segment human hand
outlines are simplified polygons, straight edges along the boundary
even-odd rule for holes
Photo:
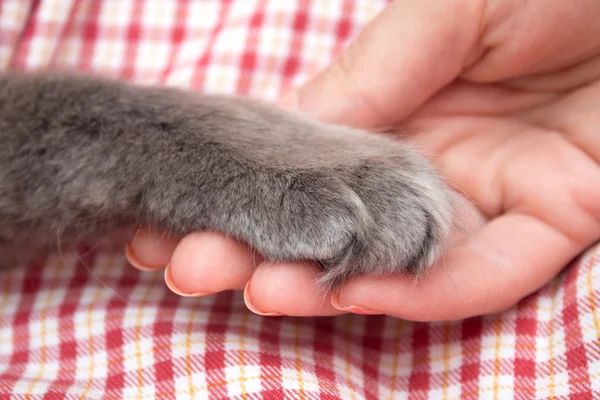
[[[558,0],[519,2],[505,0],[432,2],[406,0],[393,2],[367,27],[345,53],[325,71],[284,99],[285,105],[329,121],[368,128],[390,127],[402,123],[404,136],[432,158],[449,184],[468,199],[461,223],[465,232],[456,232],[453,244],[430,272],[416,281],[408,276],[386,277],[363,276],[347,282],[331,301],[313,281],[318,268],[313,265],[265,263],[242,244],[212,232],[193,233],[183,238],[166,238],[142,229],[128,247],[128,256],[133,264],[152,270],[170,264],[164,274],[168,285],[181,294],[205,295],[228,289],[244,289],[248,307],[266,315],[331,315],[343,312],[382,313],[413,320],[458,319],[505,309],[546,283],[582,250],[600,238],[600,167],[600,141],[596,139],[600,126],[600,30],[600,3],[592,1],[570,3]]]

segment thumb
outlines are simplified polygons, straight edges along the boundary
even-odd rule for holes
[[[294,108],[323,120],[358,127],[369,128],[392,125],[398,123],[440,89],[456,78],[467,64],[476,56],[474,49],[477,45],[483,10],[483,1],[452,0],[441,2],[434,0],[398,0],[393,2],[368,24],[351,45],[327,68],[301,87],[287,94],[281,101],[282,106]]]

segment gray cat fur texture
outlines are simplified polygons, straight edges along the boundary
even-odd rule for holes
[[[38,246],[100,235],[116,227],[133,224],[147,225],[180,235],[199,230],[219,231],[246,242],[272,261],[317,260],[324,270],[320,282],[333,289],[350,277],[363,274],[417,273],[430,266],[443,247],[451,226],[451,195],[425,159],[401,141],[360,130],[327,124],[253,100],[203,95],[176,89],[136,86],[103,78],[67,73],[27,73],[7,72],[0,75],[0,259],[6,263],[16,261],[15,255],[33,254]]]

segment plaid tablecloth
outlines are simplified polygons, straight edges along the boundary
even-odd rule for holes
[[[141,273],[128,266],[120,251],[83,247],[29,266],[0,273],[0,398],[162,399],[174,398],[305,399],[464,399],[600,398],[600,247],[592,248],[543,289],[505,313],[453,323],[416,324],[385,317],[344,316],[333,318],[267,318],[247,312],[240,294],[229,292],[201,299],[179,298],[164,287],[161,273]],[[250,94],[268,99],[275,97],[286,87],[325,65],[336,51],[387,3],[383,0],[0,0],[0,68],[64,67],[99,71],[139,82],[189,87],[207,92]]]

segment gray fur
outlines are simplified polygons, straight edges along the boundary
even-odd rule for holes
[[[226,233],[248,243],[271,260],[318,260],[325,270],[321,282],[333,288],[353,275],[398,273],[402,271],[419,272],[431,264],[442,247],[449,231],[451,216],[450,195],[427,162],[405,143],[359,130],[326,124],[249,99],[206,96],[173,89],[135,86],[101,78],[63,73],[6,73],[0,76],[0,258],[9,260],[18,243],[30,246],[99,235],[121,225],[146,224],[179,234],[208,229]]]

